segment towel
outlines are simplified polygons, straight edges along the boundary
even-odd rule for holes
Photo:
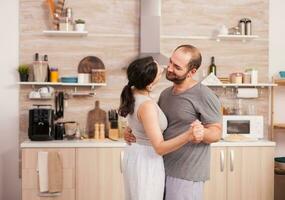
[[[39,176],[39,184],[40,192],[48,192],[48,152],[44,152],[40,151],[39,153],[38,151],[38,157],[37,168]]]
[[[62,192],[63,182],[63,169],[62,164],[59,153],[57,152],[49,152],[48,157],[48,192],[51,193]]]

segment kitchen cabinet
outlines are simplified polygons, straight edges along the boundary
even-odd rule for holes
[[[210,180],[205,183],[204,194],[205,200],[269,200],[273,199],[274,175],[274,146],[230,146],[228,147],[211,147],[211,171]]]
[[[56,200],[75,200],[75,148],[28,148],[22,150],[22,200],[47,200],[51,199]],[[43,197],[39,196],[39,190],[37,166],[38,151],[43,151],[47,152],[54,151],[58,152],[62,161],[63,169],[63,190],[60,196],[52,197]]]
[[[100,200],[123,200],[124,198],[123,177],[121,172],[122,156],[122,148],[78,148],[76,151],[76,200],[89,200],[93,199]]]

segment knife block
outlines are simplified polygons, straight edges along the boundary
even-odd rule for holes
[[[114,129],[110,128],[109,131],[109,138],[114,139],[119,139],[119,130],[118,129]]]

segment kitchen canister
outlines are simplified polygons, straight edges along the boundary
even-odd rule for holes
[[[246,19],[244,18],[245,19],[241,19],[239,22],[239,27],[240,33],[241,35],[245,35],[246,33]]]
[[[251,35],[252,33],[252,23],[250,19],[246,18],[245,21],[245,35]]]

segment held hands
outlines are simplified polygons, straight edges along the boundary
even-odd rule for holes
[[[136,142],[136,138],[135,137],[132,133],[132,130],[128,127],[127,126],[124,132],[124,139],[127,143],[127,144],[131,145],[131,143],[135,143]]]
[[[201,142],[203,140],[204,136],[204,127],[199,120],[195,120],[191,125],[192,131],[191,130],[192,134],[192,138],[191,142],[197,144]]]

